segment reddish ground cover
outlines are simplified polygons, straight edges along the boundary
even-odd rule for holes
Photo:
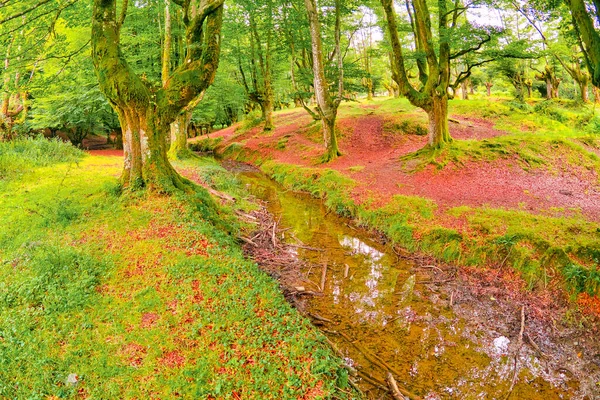
[[[321,168],[333,168],[353,178],[359,183],[354,193],[356,200],[360,201],[370,197],[383,204],[396,194],[422,196],[436,201],[441,210],[460,205],[500,207],[554,215],[567,215],[579,212],[591,220],[600,221],[600,189],[596,172],[564,166],[552,172],[544,168],[524,170],[515,159],[501,159],[494,161],[471,161],[459,166],[449,165],[440,170],[431,166],[417,172],[408,172],[399,160],[401,156],[417,151],[426,144],[426,136],[393,133],[384,129],[385,116],[374,113],[368,108],[363,115],[340,119],[338,125],[343,134],[339,145],[344,156],[326,165],[315,162],[323,150],[318,135],[314,133],[319,126],[312,129],[306,128],[312,119],[301,109],[276,116],[276,130],[267,134],[262,133],[260,125],[238,136],[233,127],[211,134],[212,137],[223,136],[226,143],[241,142],[247,147],[281,162]],[[452,116],[461,123],[450,123],[451,135],[457,140],[482,140],[507,134],[493,127],[493,123],[483,119]],[[285,148],[279,149],[276,144],[285,140]]]

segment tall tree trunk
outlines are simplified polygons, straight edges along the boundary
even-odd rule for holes
[[[591,17],[591,14],[588,10],[585,0],[565,0],[570,9],[577,35],[579,39],[581,48],[584,53],[586,61],[591,77],[592,83],[596,86],[600,86],[600,35],[597,30],[594,22]],[[597,13],[595,22],[600,23],[600,18]]]
[[[416,0],[412,2],[414,16],[412,16],[409,8],[409,15],[413,32],[416,38],[417,47],[424,53],[421,62],[426,60],[428,75],[423,64],[419,69],[419,78],[421,85],[417,88],[410,83],[401,42],[398,33],[399,32],[395,9],[394,0],[381,0],[386,20],[394,57],[391,60],[392,74],[398,85],[402,94],[406,96],[413,105],[421,108],[429,114],[429,139],[427,144],[431,147],[438,148],[452,141],[448,127],[448,92],[450,85],[450,66],[451,58],[450,45],[448,41],[439,41],[439,48],[435,49],[431,27],[431,16],[426,0]],[[446,35],[448,27],[448,17],[453,12],[448,12],[446,2],[440,0],[438,7],[440,35]]]
[[[369,101],[373,100],[373,82],[371,78],[369,77],[366,78],[367,96],[367,100]]]
[[[579,87],[580,91],[581,99],[584,103],[588,103],[589,102],[588,83],[586,82],[578,82]]]
[[[429,112],[428,110],[429,124],[429,129],[428,144],[435,148],[439,148],[444,144],[452,140],[450,136],[448,122],[448,99],[447,95],[443,96],[434,95],[433,100],[433,106]]]
[[[466,79],[461,82],[461,90],[462,98],[463,100],[467,100],[469,99],[468,86]]]
[[[329,92],[329,86],[325,76],[325,70],[321,37],[321,32],[316,3],[316,0],[305,0],[305,5],[307,10],[309,22],[312,47],[314,84],[315,97],[318,105],[322,120],[324,140],[326,150],[325,161],[330,161],[341,155],[338,146],[335,129],[335,124],[339,102],[339,98],[334,101]],[[339,2],[336,0],[336,46],[338,46],[338,57],[341,57],[339,46],[339,33],[338,29],[339,23]],[[340,79],[339,88],[343,88],[343,79]],[[341,92],[337,94],[341,97]]]

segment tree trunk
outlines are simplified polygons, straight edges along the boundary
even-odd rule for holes
[[[490,82],[486,82],[485,85],[486,86],[487,96],[490,97],[491,95],[491,89],[493,86],[494,85]]]
[[[274,129],[273,116],[273,112],[274,110],[272,98],[266,98],[261,104],[262,116],[265,122],[264,127],[264,131],[270,131]]]
[[[589,102],[588,83],[586,82],[579,82],[579,87],[582,101],[585,103],[587,103]]]
[[[428,113],[429,121],[429,129],[428,142],[429,146],[436,148],[442,147],[444,144],[452,141],[449,131],[448,122],[448,96],[443,96],[433,95],[433,106]]]
[[[118,110],[119,119],[123,132],[124,168],[121,178],[123,185],[128,188],[137,189],[146,187],[163,191],[168,191],[173,188],[186,189],[186,180],[179,176],[167,159],[167,142],[165,132],[169,132],[169,123],[163,123],[152,106],[146,108],[132,107]]]
[[[185,111],[180,114],[170,126],[170,147],[168,153],[169,158],[174,159],[182,159],[189,158],[192,154],[187,145],[189,127],[192,116],[192,111]]]
[[[461,89],[462,99],[464,100],[468,100],[469,98],[468,87],[466,79],[461,82]]]
[[[548,76],[546,79],[546,89],[547,93],[546,94],[546,98],[549,100],[553,98],[553,94],[554,94],[552,83],[550,78]]]
[[[329,92],[329,86],[325,74],[325,67],[323,59],[323,54],[319,19],[318,18],[318,10],[316,4],[316,0],[304,0],[307,11],[310,28],[313,61],[314,87],[315,97],[319,108],[319,112],[322,118],[324,141],[326,149],[325,160],[327,162],[332,160],[341,155],[337,143],[335,128],[335,124],[337,113],[337,108],[341,99],[333,100]],[[339,59],[341,59],[341,53],[339,47],[339,5],[336,0],[336,45]],[[340,75],[339,90],[338,94],[341,98],[343,87],[343,75]]]
[[[369,101],[373,100],[373,82],[371,78],[369,77],[367,78],[366,79],[367,97],[368,102]]]
[[[595,86],[592,86],[594,97],[595,104],[596,103],[600,103],[600,89]]]
[[[341,152],[339,150],[335,128],[336,117],[334,114],[332,118],[322,118],[322,124],[324,141],[326,148],[326,161],[329,161],[341,156]]]

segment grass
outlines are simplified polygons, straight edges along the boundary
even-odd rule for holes
[[[220,398],[322,398],[345,395],[336,387],[347,388],[346,374],[320,334],[286,303],[275,282],[244,257],[234,238],[239,227],[230,208],[214,205],[203,190],[190,197],[155,197],[142,194],[120,195],[116,179],[121,170],[118,157],[71,157],[70,149],[62,156],[0,183],[0,398]],[[196,172],[206,181],[222,190],[241,190],[215,162],[202,161]],[[77,374],[77,384],[67,382],[70,374]]]
[[[24,138],[9,142],[0,142],[0,180],[2,180],[14,178],[36,167],[46,166],[60,161],[67,162],[75,162],[81,159],[84,153],[80,150],[64,143],[60,139],[47,140],[42,137],[35,138]]]

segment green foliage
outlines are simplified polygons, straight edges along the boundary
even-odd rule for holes
[[[57,139],[48,140],[40,136],[35,138],[25,138],[19,139],[9,142],[0,142],[0,180],[5,179],[13,179],[31,169],[37,167],[41,167],[63,162],[76,162],[82,158],[83,153],[69,144],[63,142]]]
[[[511,100],[505,103],[509,108],[512,111],[516,111],[528,114],[532,113],[534,110],[530,105],[524,102],[522,102],[514,100]],[[536,112],[539,110],[535,110]]]
[[[61,84],[62,89],[46,95],[37,100],[31,114],[30,128],[35,130],[49,128],[53,130],[64,130],[74,146],[80,146],[84,138],[89,134],[105,134],[118,127],[117,117],[96,84],[84,86],[79,82],[74,82],[70,85],[66,83]]]
[[[600,294],[600,270],[595,266],[587,268],[577,264],[569,264],[564,268],[564,273],[569,284],[576,293],[582,293],[584,292],[592,296]]]
[[[421,136],[426,136],[428,133],[428,129],[425,124],[420,123],[413,120],[403,119],[397,122],[391,121],[386,123],[384,129],[393,133],[398,132],[398,131],[404,134],[414,135]]]
[[[555,103],[551,100],[547,100],[538,103],[535,105],[534,110],[536,113],[547,116],[552,119],[559,122],[563,123],[568,122],[569,118],[566,114],[561,108],[557,107]]]
[[[240,125],[236,129],[236,134],[242,134],[260,125],[264,121],[259,111],[255,111],[247,115]]]
[[[189,150],[196,152],[211,152],[215,150],[223,141],[223,137],[218,137],[214,138],[208,138],[200,140],[189,144]]]

